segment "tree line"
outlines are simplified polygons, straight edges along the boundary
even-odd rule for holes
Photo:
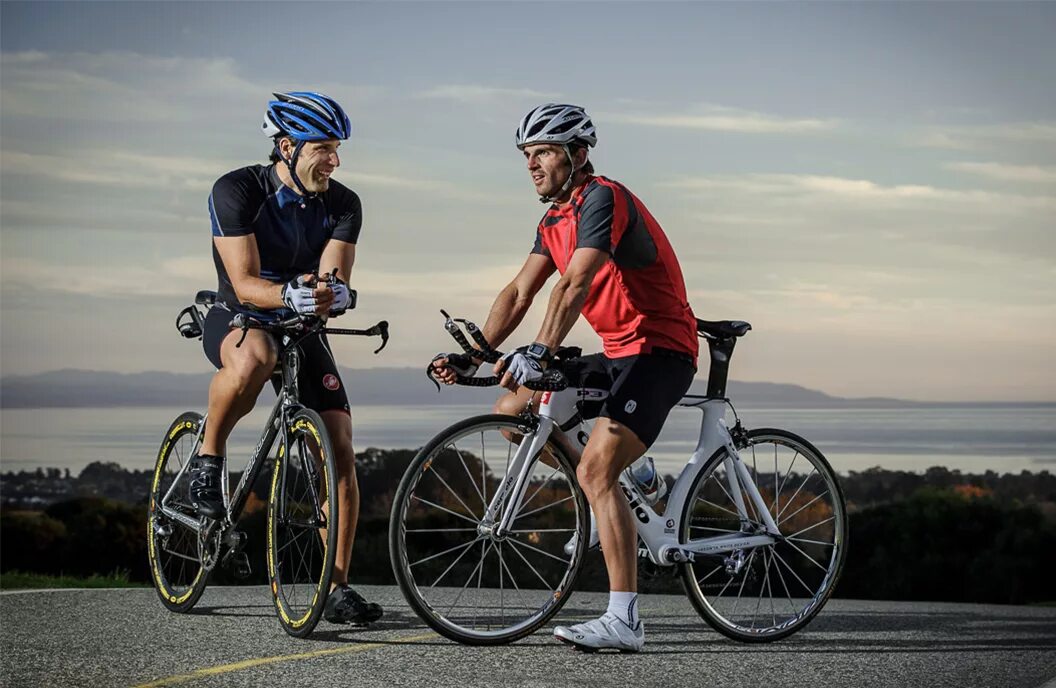
[[[921,600],[1019,604],[1056,600],[1051,584],[1051,571],[1056,570],[1056,477],[1047,472],[998,475],[992,472],[974,475],[934,467],[923,474],[873,469],[840,477],[850,509],[848,557],[835,596],[862,599]],[[149,471],[127,471],[113,464],[92,464],[76,478],[55,470],[2,475],[5,504],[0,515],[0,564],[2,570],[85,576],[121,572],[134,581],[150,581],[146,550],[146,513]],[[358,455],[357,465],[361,494],[361,517],[355,545],[352,574],[354,583],[393,584],[388,552],[389,512],[397,485],[413,456],[414,451],[368,449]],[[248,581],[237,580],[221,566],[213,571],[214,583],[266,583],[264,509],[246,515],[238,526],[248,534],[247,554],[255,570]],[[642,591],[680,593],[682,588],[671,570],[643,566]],[[600,553],[590,553],[577,587],[605,591],[607,583]],[[30,487],[50,484],[52,488],[63,482],[68,489],[41,493],[61,496],[39,509],[8,499],[14,495],[26,498]],[[259,498],[266,501],[267,482],[260,479],[254,488]]]

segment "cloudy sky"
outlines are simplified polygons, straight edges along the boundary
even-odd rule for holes
[[[264,160],[269,148],[258,127],[271,90],[323,90],[347,107],[355,128],[336,177],[362,195],[366,215],[354,277],[362,308],[344,319],[349,327],[390,319],[394,340],[378,358],[362,339],[335,343],[339,361],[350,367],[421,365],[448,345],[438,308],[483,321],[492,298],[523,262],[542,211],[511,138],[518,119],[530,106],[553,99],[582,103],[593,114],[601,140],[593,156],[598,171],[628,184],[656,214],[677,249],[698,318],[749,320],[755,329],[738,348],[733,378],[796,383],[840,395],[945,400],[1056,400],[1056,87],[1056,4],[377,3],[321,4],[181,3],[1,3],[0,8],[0,251],[0,375],[16,375],[70,367],[102,370],[200,372],[209,368],[198,345],[178,338],[172,319],[200,288],[215,288],[206,201],[213,180],[231,169]],[[546,301],[539,300],[517,343],[532,341]],[[597,337],[581,323],[571,339],[597,349]]]

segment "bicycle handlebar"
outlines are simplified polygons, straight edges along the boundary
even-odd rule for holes
[[[376,354],[386,347],[389,338],[388,323],[385,319],[366,329],[329,328],[324,326],[324,321],[317,315],[295,315],[289,318],[274,322],[263,322],[243,313],[238,313],[231,319],[230,328],[241,329],[243,333],[236,347],[240,347],[250,329],[257,329],[278,334],[296,334],[303,338],[315,332],[327,334],[362,336],[378,336],[382,337],[382,344],[373,352]]]
[[[493,348],[475,323],[462,318],[453,318],[442,308],[441,312],[445,319],[444,328],[455,340],[467,356],[481,359],[485,362],[496,363],[504,354]],[[559,360],[555,360],[539,380],[526,382],[522,386],[535,391],[561,391],[569,386],[569,382]],[[500,376],[479,377],[468,377],[456,374],[455,384],[465,386],[480,387],[497,386],[501,380]],[[426,370],[427,376],[440,392],[440,386],[432,374],[434,367],[431,361]],[[465,335],[459,328],[458,323],[463,324],[470,335],[480,348],[471,346]]]

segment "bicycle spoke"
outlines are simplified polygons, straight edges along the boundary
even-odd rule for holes
[[[558,501],[522,514],[518,514],[514,520],[518,518],[524,518],[530,515],[535,514],[552,507],[557,505],[575,499],[571,494],[570,496],[562,499]]]
[[[460,560],[471,550],[468,546],[443,572],[429,587],[435,587]],[[469,544],[471,545],[483,538],[478,537]]]
[[[752,615],[750,628],[754,628],[755,619],[758,614],[759,609],[761,605],[762,596],[765,589],[763,584],[760,584],[760,588],[756,607]],[[764,547],[762,557],[764,564],[764,581],[768,575],[768,567],[765,548]]]
[[[719,509],[736,517],[739,522],[741,518],[740,515],[735,512],[725,508],[715,503],[705,499],[701,497],[698,497],[697,500],[704,503]]]
[[[719,479],[715,477],[715,473],[712,473],[709,477],[709,479],[713,480],[727,497],[731,504],[736,505],[737,503]],[[740,514],[734,514],[737,515],[740,519]],[[734,513],[734,512],[727,510],[730,513]]]
[[[513,540],[509,540],[513,550],[525,563],[546,587],[547,590],[554,590],[556,586],[551,586],[533,565],[526,559],[517,546],[517,542]],[[519,544],[523,545],[526,543],[521,543]]]
[[[783,575],[779,566],[775,563],[775,569],[785,591],[786,596],[793,614],[794,615],[797,613],[794,605],[792,601],[791,594],[784,579]],[[767,547],[769,548],[772,559],[776,558],[776,553],[773,544]]]
[[[787,521],[818,500],[822,498],[830,492],[827,490],[821,494],[816,496],[811,500],[802,506],[793,513],[777,522],[778,526]]]
[[[698,586],[713,575],[715,573],[724,568],[723,564],[719,564],[710,572],[702,578],[697,579]]]
[[[518,510],[517,514],[514,515],[514,520],[520,516],[520,511],[528,505],[539,493],[559,470],[559,467],[553,469],[549,476],[542,482],[539,485],[529,498],[523,502]]]
[[[457,455],[468,477],[476,492],[481,499],[484,506],[486,509],[486,503],[480,489],[479,490],[471,474],[468,466],[460,451],[455,444],[451,445]],[[484,464],[483,455],[481,461],[482,467]],[[481,435],[483,438],[483,433]]]
[[[533,616],[533,611],[524,601],[523,593],[517,584],[512,572],[509,567],[505,564],[504,557],[503,559],[500,554],[500,563],[503,568],[505,568],[507,576],[517,592],[517,596],[521,603],[521,606],[528,612],[529,616]]]
[[[566,560],[545,551],[534,546],[519,539],[516,539],[516,542],[524,546],[541,554],[556,560],[565,564],[569,564],[571,560]]]
[[[788,570],[803,587],[811,598],[814,598],[815,593],[802,579],[788,563],[784,559],[775,548],[772,552],[779,562],[784,565]]]
[[[796,536],[832,521],[835,519],[835,515],[824,520],[802,529],[791,535],[785,537],[786,540]]]
[[[786,476],[781,482],[779,487],[778,492],[782,491],[789,478],[793,475],[792,470],[796,461],[801,454],[798,450],[797,450],[786,472]]]
[[[444,486],[466,510],[473,518],[479,520],[475,513],[465,503],[462,499],[450,486],[443,478],[436,469],[435,466],[431,465],[429,471],[433,475],[441,482]]]
[[[828,568],[822,565],[804,551],[799,547],[793,543],[787,541],[786,545],[787,544],[793,548],[809,561],[812,563],[824,572],[828,574]]]
[[[166,548],[164,548],[161,550],[173,556],[184,560],[188,560],[198,564],[198,559],[182,553]]]
[[[456,546],[443,551],[425,558],[421,559],[409,564],[409,568],[425,562],[463,548],[468,547],[478,541],[480,538],[478,537],[468,543]]]
[[[747,581],[749,571],[754,560],[756,550],[753,549],[748,560],[742,569],[741,583],[739,587],[738,592],[733,609],[730,614],[731,617],[735,616],[737,607],[741,598],[745,584]]]
[[[790,537],[786,537],[785,540],[809,543],[828,547],[832,547],[836,546],[836,542],[831,542],[808,539],[804,538]]]
[[[449,616],[452,611],[460,600],[465,591],[472,580],[473,574],[476,570],[476,569],[472,572],[456,598],[445,613],[445,616]],[[491,550],[493,543],[490,541],[483,541],[487,543],[478,566],[483,573],[483,566],[487,553]]]
[[[411,495],[411,499],[414,499],[457,517],[471,523],[478,524],[478,521],[457,512],[451,510],[415,495]]]
[[[797,488],[797,489],[790,499],[786,503],[786,509],[787,505],[793,503],[795,498],[799,493],[808,480],[813,476],[816,471],[816,467],[812,467],[812,471],[806,476]],[[778,512],[775,518],[775,520],[780,518],[782,512]]]
[[[561,532],[577,532],[577,529],[571,528],[562,529],[560,528],[552,528],[550,529],[511,529],[506,532],[513,533],[538,533]]]
[[[423,528],[421,529],[404,529],[404,533],[417,533],[460,532],[476,532],[478,528]]]
[[[777,448],[778,446],[775,442],[774,447],[774,481],[775,489],[774,502],[770,508],[771,515],[776,514],[776,509],[779,505],[779,491],[778,486],[779,480],[778,453]]]

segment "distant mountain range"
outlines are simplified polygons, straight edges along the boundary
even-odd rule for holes
[[[7,376],[0,379],[0,406],[8,408],[148,406],[199,406],[204,405],[212,373],[180,374],[156,371],[126,374],[112,372],[66,369],[27,376]],[[387,405],[419,405],[453,403],[487,403],[495,397],[497,389],[455,387],[438,394],[421,369],[409,368],[344,369],[340,372],[354,404]],[[917,402],[888,398],[840,398],[793,384],[730,381],[729,396],[737,405],[811,408],[848,406],[881,408],[915,406],[948,406],[947,402]],[[698,378],[690,393],[704,394],[707,382]],[[979,402],[961,402],[956,405],[988,406],[995,404]],[[270,389],[266,389],[263,397],[272,397]],[[1022,403],[1031,406],[1052,404]]]

